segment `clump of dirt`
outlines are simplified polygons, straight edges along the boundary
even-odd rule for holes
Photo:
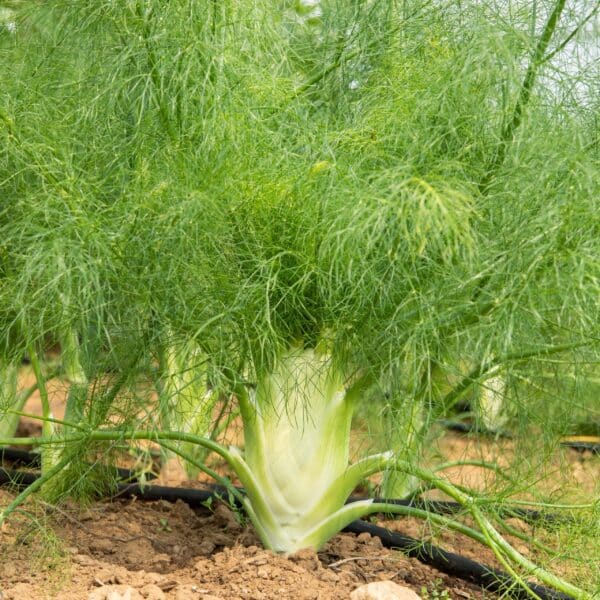
[[[84,511],[67,505],[58,509],[38,504],[15,517],[4,527],[0,542],[0,588],[3,600],[42,600],[56,598],[63,600],[100,600],[125,597],[158,600],[221,600],[344,599],[358,586],[371,581],[391,580],[420,592],[433,586],[446,590],[448,599],[481,599],[485,595],[477,587],[446,575],[400,553],[383,548],[379,539],[366,534],[339,534],[319,554],[306,550],[285,557],[262,549],[252,529],[225,505],[218,504],[211,509],[193,510],[181,501],[176,503],[115,500],[95,504]],[[4,490],[0,495],[0,504],[6,504],[12,496]]]

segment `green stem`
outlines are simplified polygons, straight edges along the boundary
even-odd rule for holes
[[[51,417],[51,410],[46,385],[46,383],[37,354],[33,347],[29,346],[28,349],[28,354],[37,383],[37,387],[39,391],[42,411],[42,415],[47,418]],[[43,428],[43,435],[48,436],[52,434],[53,430]]]
[[[83,432],[87,432],[87,428],[74,422],[62,419],[58,419],[54,417],[46,417],[18,410],[12,410],[8,411],[17,415],[50,423],[63,426],[64,427],[72,428]]]
[[[348,467],[346,471],[335,480],[330,487],[330,493],[339,494],[342,503],[350,495],[359,483],[371,475],[383,471],[393,455],[390,451],[365,457]]]
[[[500,143],[498,149],[479,186],[481,192],[486,193],[496,173],[505,160],[508,149],[514,138],[516,132],[522,121],[524,112],[529,102],[539,70],[544,62],[544,56],[554,33],[564,7],[566,0],[557,0],[550,16],[539,39],[528,67],[510,120],[505,126],[501,133]]]
[[[32,385],[20,391],[18,394],[17,404],[23,402],[22,407],[38,388],[37,382]],[[45,375],[45,382],[49,381],[59,376],[61,372],[61,369],[57,369]],[[32,415],[24,414],[21,416],[30,416],[33,418],[38,418],[38,415]]]
[[[355,520],[377,513],[394,514],[417,518],[432,522],[441,527],[457,531],[482,544],[487,544],[484,536],[475,530],[459,522],[444,516],[429,512],[415,507],[403,506],[381,502],[374,503],[371,499],[349,503],[319,523],[303,540],[303,546],[308,547],[319,548],[328,540],[338,533]]]
[[[70,456],[64,456],[61,460],[45,472],[37,479],[20,493],[0,514],[0,526],[12,512],[30,496],[34,493],[39,490],[55,476],[66,467],[70,460]]]
[[[600,9],[600,4],[597,4],[577,25],[565,39],[555,49],[544,56],[540,64],[546,63],[563,50],[577,35],[592,18],[597,14]]]
[[[170,452],[177,455],[186,461],[189,462],[200,471],[203,472],[227,489],[242,505],[246,499],[235,486],[234,487],[229,479],[220,475],[216,472],[178,448],[177,446],[163,441],[160,445]]]
[[[35,378],[37,383],[37,387],[40,392],[40,399],[42,406],[42,415],[45,417],[50,417],[51,413],[50,406],[50,402],[48,398],[48,391],[46,387],[46,383],[40,362],[37,355],[37,352],[30,346],[27,350]],[[47,431],[42,430],[42,435],[47,435]]]
[[[532,537],[522,532],[508,524],[503,518],[497,517],[496,521],[498,525],[502,530],[511,535],[520,539],[525,542],[533,545],[540,550],[552,556],[558,556],[557,552],[548,546],[538,541]]]
[[[51,438],[55,435],[55,429],[45,380],[42,369],[36,350],[30,345],[27,350],[29,357],[36,379],[40,397],[42,412],[42,437]],[[56,455],[54,448],[50,447],[42,450],[41,457],[41,468],[42,474],[49,470],[51,471],[56,461]]]
[[[213,409],[219,397],[219,391],[208,387],[207,358],[197,344],[192,339],[178,340],[169,331],[167,343],[161,349],[159,354],[160,384],[159,388],[161,413],[167,429],[179,430],[214,439],[211,433]],[[187,455],[196,458],[198,462],[204,462],[208,452],[203,448],[188,444],[181,447]],[[187,461],[185,467],[188,477],[195,479],[199,471],[191,462]]]
[[[265,496],[264,491],[257,479],[249,468],[239,452],[232,448],[231,456],[234,462],[230,463],[236,474],[245,488],[254,517],[251,516],[252,523],[259,526],[256,528],[262,532],[261,539],[268,540],[270,536],[265,533],[266,529],[273,530],[277,528],[278,524],[273,515],[273,511],[269,504],[264,500]],[[277,490],[268,489],[268,493],[277,493]],[[268,543],[268,547],[272,549],[271,543]]]
[[[482,530],[485,538],[485,543],[493,552],[499,562],[513,578],[517,584],[521,586],[529,596],[537,600],[541,600],[537,594],[531,590],[524,580],[515,570],[510,562],[501,550],[494,544],[494,538],[486,528],[482,526],[482,522],[476,517],[474,518]]]
[[[223,400],[223,406],[216,420],[212,431],[210,437],[211,440],[216,441],[223,432],[227,431],[230,425],[240,414],[238,410],[232,410],[225,418],[225,412],[229,404],[228,400]]]
[[[156,53],[151,43],[151,33],[149,22],[143,10],[143,2],[138,2],[136,6],[137,13],[142,23],[142,31],[141,36],[146,53],[150,76],[155,93],[156,103],[158,109],[160,122],[171,141],[174,142],[177,140],[177,133],[174,128],[167,108],[165,104],[162,84],[158,67],[158,61]]]
[[[65,419],[68,421],[81,422],[85,412],[85,405],[87,398],[89,381],[86,371],[82,363],[81,349],[79,339],[77,332],[74,328],[69,326],[62,333],[60,338],[61,352],[61,359],[65,374],[70,383],[65,412]],[[66,307],[69,301],[63,300]]]
[[[521,506],[547,508],[555,509],[574,510],[581,510],[595,508],[598,503],[580,504],[557,504],[540,502],[530,501],[508,500],[504,502],[511,505],[516,505]]]
[[[18,378],[18,364],[12,361],[8,362],[0,358],[0,437],[9,436],[14,435],[18,426],[19,418],[13,414],[14,409],[21,410],[27,398],[24,394],[17,394]]]
[[[432,473],[421,468],[414,468],[409,465],[396,463],[396,468],[412,471],[419,478],[430,483],[439,490],[469,509],[473,517],[488,540],[488,545],[494,552],[501,562],[506,565],[508,570],[512,570],[506,561],[507,559],[519,566],[531,575],[537,578],[545,584],[555,589],[570,595],[579,600],[591,599],[591,595],[577,587],[561,579],[524,557],[503,538],[488,519],[483,515],[479,509],[475,498],[461,491],[453,485]]]

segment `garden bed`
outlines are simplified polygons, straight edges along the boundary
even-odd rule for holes
[[[172,504],[161,501],[149,503],[131,500],[113,500],[95,504],[84,511],[70,507],[41,510],[36,520],[22,515],[12,520],[3,533],[0,551],[4,558],[0,573],[4,600],[59,598],[66,600],[86,598],[106,598],[110,591],[124,592],[132,587],[132,600],[137,597],[158,599],[219,598],[230,600],[251,598],[257,600],[288,598],[317,599],[347,598],[352,590],[365,582],[391,580],[420,592],[424,589],[446,591],[448,598],[483,598],[487,596],[475,586],[440,572],[400,553],[383,548],[379,539],[366,534],[355,535],[348,533],[338,535],[320,552],[304,551],[285,557],[263,550],[250,527],[240,523],[239,518],[226,505],[218,504],[211,510],[191,510],[183,501]],[[10,496],[2,491],[1,500],[5,504]]]
[[[262,549],[258,539],[244,517],[218,501],[203,508],[191,508],[180,500],[174,503],[117,497],[95,503],[86,508],[67,504],[56,508],[38,501],[29,504],[3,527],[0,550],[4,559],[0,568],[0,589],[3,600],[60,598],[65,600],[117,598],[109,595],[116,591],[122,597],[160,599],[206,598],[213,599],[348,598],[351,591],[362,584],[374,581],[390,580],[414,590],[425,598],[479,599],[497,597],[472,584],[448,575],[403,554],[383,547],[379,539],[368,534],[339,533],[321,552],[304,551],[285,557]],[[546,485],[592,493],[600,476],[600,458],[591,454],[564,449],[559,451],[545,475]],[[414,519],[400,519],[392,521],[377,520],[378,525],[421,540],[428,540],[446,549],[490,566],[499,567],[492,553],[464,536],[448,532],[431,536],[428,525]],[[488,457],[496,453],[500,444],[505,455],[511,451],[511,442],[488,440],[447,432],[438,441],[437,450],[448,460]],[[448,472],[452,480],[475,487],[486,484],[484,471],[468,465]],[[177,487],[203,488],[206,482],[186,480],[183,472],[171,469],[162,471],[155,483]],[[23,419],[20,428],[22,434],[35,434],[38,426],[33,420]],[[15,494],[6,488],[0,491],[0,505],[7,505]],[[514,545],[527,557],[533,549],[513,538]],[[35,413],[37,407],[35,394],[28,407]],[[55,394],[55,407],[60,412],[59,394]]]

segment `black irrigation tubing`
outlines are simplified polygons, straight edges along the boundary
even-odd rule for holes
[[[420,541],[386,529],[358,519],[344,529],[357,534],[366,532],[379,538],[385,547],[399,549],[405,554],[448,574],[483,587],[487,591],[500,593],[510,591],[511,597],[516,600],[531,598],[530,592],[534,592],[541,600],[572,600],[572,597],[534,583],[527,583],[529,590],[514,588],[514,580],[504,571],[487,566],[455,553],[444,550],[432,544]]]
[[[448,430],[464,433],[484,435],[501,438],[510,439],[514,436],[510,432],[502,430],[492,430],[479,426],[474,423],[442,419],[437,421]],[[568,438],[559,442],[561,446],[570,448],[580,452],[589,451],[595,454],[600,454],[600,438],[598,438],[598,442],[594,441],[582,441]]]
[[[14,464],[29,467],[40,467],[40,456],[39,454],[20,449],[7,447],[0,447],[0,461],[4,461],[7,460]]]
[[[144,499],[174,501],[178,499],[183,500],[191,506],[202,506],[211,498],[219,497],[226,498],[230,501],[235,501],[228,489],[223,486],[207,483],[205,490],[185,488],[177,488],[154,485],[150,486],[131,483],[119,487],[118,496],[136,496]],[[417,508],[440,514],[456,514],[464,510],[463,506],[456,502],[415,499],[402,499],[370,498],[362,496],[351,496],[346,503],[371,499],[375,503],[384,503]],[[509,507],[499,511],[501,515],[507,518],[516,517],[528,522],[545,522],[549,523],[564,522],[569,518],[562,515],[517,507]],[[391,514],[389,518],[396,519],[398,515]],[[236,488],[240,492],[244,492],[243,488]]]
[[[130,483],[119,486],[118,496],[137,497],[148,500],[164,500],[173,502],[179,499],[183,500],[191,506],[195,507],[204,506],[206,502],[217,497],[225,498],[238,504],[232,496],[230,491],[222,485],[206,484],[206,489],[177,488],[153,485],[149,486]],[[376,503],[385,503],[417,508],[440,514],[456,514],[465,509],[458,503],[454,502],[419,500],[421,499],[397,499],[371,498]],[[507,517],[514,517],[529,521],[543,521],[554,522],[565,518],[560,515],[534,510],[518,508],[508,508],[503,511]],[[346,503],[371,499],[363,496],[351,496]],[[398,515],[391,514],[390,518],[397,519]],[[245,491],[241,488],[236,488],[240,493]]]
[[[0,486],[9,485],[15,488],[23,488],[28,486],[35,482],[40,476],[38,473],[21,471],[16,471],[0,468]]]
[[[15,465],[23,466],[29,468],[39,468],[41,465],[41,457],[40,453],[32,452],[16,448],[4,447],[0,447],[0,462],[8,461]],[[135,471],[119,467],[109,467],[116,472],[120,480],[132,482],[138,480]],[[156,478],[155,474],[149,472],[145,474],[148,480]]]
[[[513,437],[510,432],[502,430],[492,430],[470,422],[457,421],[445,419],[441,419],[437,422],[449,430],[461,433],[469,433],[509,439]]]
[[[171,502],[182,500],[192,507],[206,507],[206,503],[219,498],[228,498],[229,493],[226,487],[216,485],[210,486],[206,490],[185,488],[177,488],[155,485],[143,485],[138,482],[132,483],[119,483],[114,498],[123,497],[135,497],[143,500],[152,501],[163,500]],[[0,486],[8,485],[17,489],[21,489],[30,485],[40,477],[40,473],[0,468]]]
[[[418,508],[441,514],[458,514],[463,508],[459,503],[446,501],[438,501],[419,499],[399,499],[373,498],[374,502],[398,505]],[[562,515],[541,511],[517,507],[500,507],[499,514],[506,518],[516,517],[528,522],[544,522],[548,523],[563,522],[567,519]],[[14,465],[19,465],[31,468],[40,467],[40,454],[18,449],[6,448],[0,448],[0,461],[8,460]],[[135,473],[129,469],[117,468],[117,472],[121,480],[134,484],[137,479]],[[215,494],[227,494],[227,490],[221,486],[209,485],[209,489]],[[347,502],[367,500],[366,497],[352,496]],[[168,496],[170,488],[161,488],[161,486],[154,486],[158,489],[165,489],[163,493]],[[143,494],[143,490],[147,489],[145,485],[137,491],[137,495]],[[148,472],[147,479],[154,479],[156,475]],[[194,502],[193,493],[189,497],[190,503]],[[207,500],[204,498],[199,500],[200,503]],[[193,492],[198,490],[189,490]]]
[[[529,590],[515,589],[513,579],[504,571],[487,566],[455,553],[449,552],[432,544],[394,532],[362,520],[356,520],[346,527],[344,531],[359,534],[365,532],[380,539],[384,547],[401,550],[408,556],[415,558],[443,572],[480,586],[489,592],[500,593],[510,590],[511,598],[518,600],[530,598],[530,592],[534,592],[542,600],[572,600],[571,597],[534,583],[527,583]],[[212,486],[205,490],[184,488],[175,488],[163,486],[142,486],[134,484],[119,484],[116,496],[136,498],[147,501],[161,500],[170,502],[183,501],[192,507],[206,507],[208,502],[228,496],[228,490],[221,486]],[[39,474],[0,469],[0,485],[11,484],[18,487],[23,487],[31,484],[38,478]],[[394,501],[397,503],[409,501]]]
[[[390,499],[377,497],[372,500],[378,502],[418,508],[441,514],[456,514],[462,511],[463,507],[458,502],[444,501],[437,501],[422,499]],[[499,514],[506,518],[516,517],[528,522],[544,522],[548,523],[565,522],[567,518],[565,516],[547,512],[517,507],[500,507]],[[40,454],[18,449],[5,447],[0,449],[0,461],[7,460],[14,464],[33,468],[40,466]],[[136,483],[135,472],[128,469],[117,468],[119,478],[131,484]],[[221,486],[208,484],[212,494],[227,494],[227,490]],[[351,496],[347,502],[360,501],[369,499],[363,496]],[[156,474],[148,473],[146,477],[150,480],[156,478]],[[137,496],[143,493],[145,486],[138,489]],[[191,504],[195,501],[193,494],[189,496]],[[171,488],[165,488],[164,494],[168,495]],[[163,489],[159,486],[154,486],[158,489]],[[202,499],[198,502],[203,502],[207,499]],[[189,490],[193,492],[198,490]]]
[[[561,446],[564,446],[575,450],[582,453],[586,451],[590,451],[591,453],[600,455],[600,442],[596,443],[594,442],[576,441],[566,440],[560,442]]]

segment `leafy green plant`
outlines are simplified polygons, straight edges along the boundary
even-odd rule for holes
[[[565,3],[558,0],[550,6],[540,33],[522,33],[529,16],[496,14],[489,6],[408,2],[338,3],[321,1],[319,14],[305,22],[289,2],[136,2],[59,2],[34,5],[22,12],[22,39],[3,43],[2,75],[12,93],[0,101],[2,228],[0,316],[3,359],[9,365],[29,353],[44,402],[44,433],[36,442],[47,449],[42,478],[7,508],[3,518],[28,495],[60,477],[68,490],[83,458],[122,442],[151,441],[226,484],[204,461],[207,451],[219,454],[242,484],[245,494],[233,489],[266,547],[285,552],[321,545],[353,519],[379,512],[409,514],[458,531],[492,548],[520,586],[527,575],[580,599],[590,595],[519,554],[498,532],[485,495],[462,489],[419,465],[419,447],[435,420],[473,390],[498,376],[539,370],[549,359],[590,366],[598,359],[598,190],[597,129],[585,108],[561,106],[538,82],[553,66],[549,54],[568,41],[558,26]],[[383,471],[387,496],[418,485],[436,489],[462,504],[474,525],[423,511],[369,500],[344,504],[358,482]],[[350,461],[351,426],[356,407],[367,402],[383,409],[396,438],[382,451]],[[43,349],[58,341],[71,388],[65,420],[52,419],[44,394]],[[211,434],[212,412],[219,395],[237,399],[244,430],[243,450],[217,443]],[[507,395],[523,428],[547,425],[544,412],[528,413],[526,403]],[[546,444],[555,438],[559,423],[543,427]],[[516,487],[497,494],[505,501]]]
[[[433,583],[426,587],[424,585],[421,589],[420,593],[421,597],[425,600],[446,600],[450,599],[450,595],[449,595],[447,590],[442,587],[443,585],[441,580],[437,579]]]

